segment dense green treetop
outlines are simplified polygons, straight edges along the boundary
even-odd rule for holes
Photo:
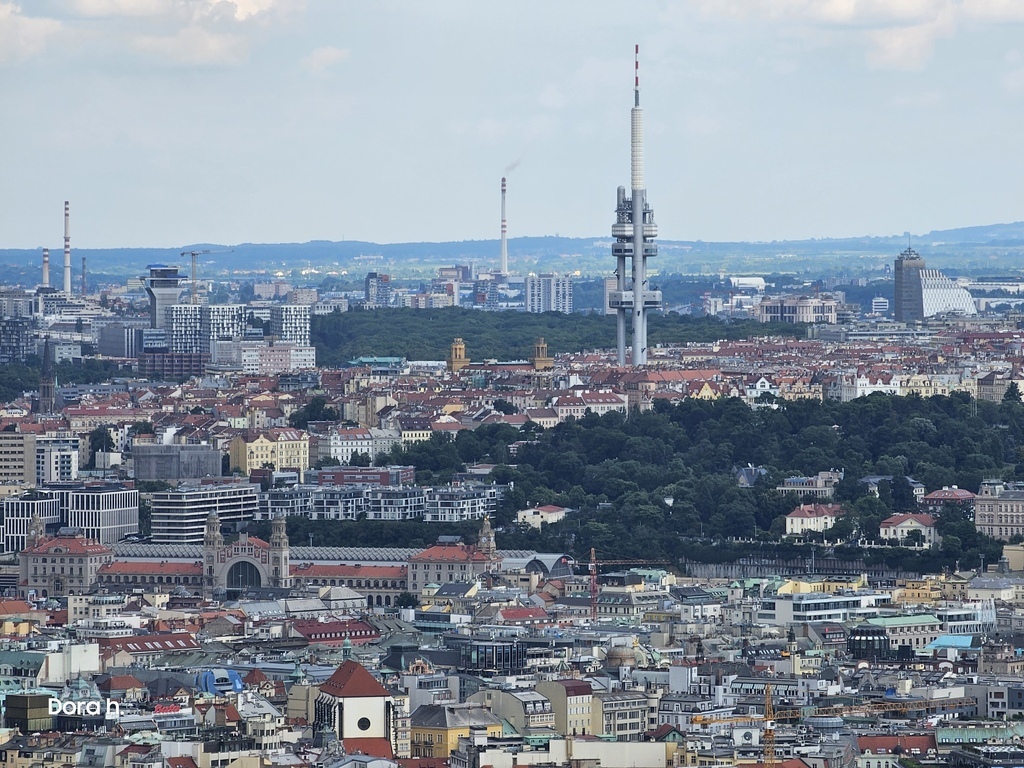
[[[325,366],[343,365],[360,356],[404,357],[415,360],[442,360],[447,357],[452,340],[457,337],[464,338],[470,359],[525,360],[533,356],[533,346],[538,337],[545,337],[551,353],[615,347],[615,317],[599,314],[582,314],[494,312],[455,308],[428,310],[398,309],[359,310],[312,317],[311,335],[319,364]],[[765,325],[752,320],[726,323],[714,318],[669,314],[649,316],[649,341],[650,345],[713,341],[772,335],[803,336],[803,326]]]
[[[533,428],[520,432],[502,424],[458,433],[454,440],[441,434],[378,458],[378,463],[413,464],[419,483],[447,482],[468,463],[484,461],[498,464],[490,478],[509,487],[496,519],[500,547],[566,551],[583,558],[592,546],[606,557],[661,558],[675,562],[682,556],[727,561],[752,552],[795,556],[793,545],[773,543],[784,530],[784,517],[803,499],[774,490],[784,477],[835,469],[846,470],[835,496],[848,512],[830,537],[836,556],[886,562],[915,570],[976,565],[982,555],[989,564],[999,557],[1002,545],[977,534],[966,510],[952,506],[940,513],[939,532],[946,538],[941,551],[929,553],[861,548],[858,543],[878,541],[880,522],[891,514],[915,508],[907,475],[923,483],[929,492],[953,484],[976,492],[983,478],[1024,479],[1024,404],[978,402],[976,412],[966,394],[928,398],[874,395],[849,402],[780,401],[775,408],[752,409],[739,400],[660,402],[647,413],[588,415],[545,431]],[[514,525],[515,512],[530,505],[557,504],[575,509],[561,522],[537,531]],[[738,487],[733,469],[751,464],[768,472],[750,490]],[[332,534],[323,526],[319,535],[370,541],[373,536],[354,522]],[[429,533],[410,525],[407,535],[390,528],[386,535],[392,545],[421,540]],[[859,478],[868,475],[889,475],[894,480],[881,483],[877,498]],[[737,537],[750,540],[738,546],[724,541]]]

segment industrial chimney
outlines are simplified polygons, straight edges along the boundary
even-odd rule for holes
[[[84,297],[87,293],[87,284],[86,261],[86,257],[84,254],[82,257],[81,282],[81,295]]]
[[[72,274],[71,259],[70,238],[69,221],[70,217],[69,210],[69,201],[65,201],[64,206],[64,260],[63,291],[65,295],[70,298],[72,294]]]
[[[501,182],[501,219],[500,242],[500,271],[501,275],[508,275],[507,232],[506,209],[506,177],[502,177]]]
[[[48,247],[43,249],[42,264],[42,286],[46,288],[50,287],[50,262],[49,251]]]

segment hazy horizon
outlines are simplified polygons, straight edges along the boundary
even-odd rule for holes
[[[757,242],[876,237],[1018,221],[1024,166],[1016,129],[1024,115],[1024,5],[998,0],[683,0],[630,6],[604,0],[512,4],[382,2],[370,5],[310,0],[37,0],[19,5],[0,0],[0,68],[7,115],[0,131],[4,177],[0,185],[0,248],[62,248],[64,200],[70,200],[72,248],[182,248],[188,244],[288,243],[358,241],[386,244],[494,240],[499,230],[499,181],[508,172],[509,236],[606,237],[613,219],[616,186],[628,183],[633,43],[639,43],[647,186],[663,240]]]

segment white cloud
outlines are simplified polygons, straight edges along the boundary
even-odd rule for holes
[[[242,21],[272,12],[287,13],[303,4],[302,0],[72,0],[69,7],[72,14],[89,17],[119,17],[142,18],[167,17],[194,21],[211,18]]]
[[[245,58],[247,47],[245,39],[240,36],[213,32],[197,25],[192,25],[181,29],[173,35],[143,35],[135,37],[131,42],[133,47],[139,51],[185,65],[237,64]]]
[[[172,10],[172,3],[168,0],[73,0],[69,7],[71,14],[88,17],[129,17],[144,18],[168,15]]]
[[[867,52],[867,60],[872,66],[882,69],[899,69],[910,70],[922,68],[931,57],[936,40],[952,36],[956,30],[952,12],[946,11],[930,22],[905,26],[895,26],[872,31],[869,35],[874,47]]]
[[[301,60],[301,65],[310,71],[316,73],[321,73],[333,66],[347,59],[350,54],[350,50],[327,46],[317,48]]]
[[[56,20],[44,18],[35,18],[23,15],[21,7],[13,3],[0,2],[0,62],[26,58],[40,52],[49,40],[61,31],[61,24]]]

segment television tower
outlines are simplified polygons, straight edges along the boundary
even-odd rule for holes
[[[652,241],[658,234],[653,212],[647,204],[643,175],[643,114],[640,102],[638,44],[635,48],[634,105],[631,111],[631,198],[627,198],[625,187],[619,186],[617,192],[616,220],[612,228],[612,234],[615,239],[612,248],[616,261],[616,290],[610,292],[609,305],[616,311],[617,331],[617,361],[620,366],[626,365],[626,313],[632,313],[632,365],[638,366],[647,364],[647,317],[649,310],[661,308],[661,292],[648,290],[647,259],[657,255],[657,245]],[[626,258],[631,259],[631,278],[628,284],[626,277]]]

